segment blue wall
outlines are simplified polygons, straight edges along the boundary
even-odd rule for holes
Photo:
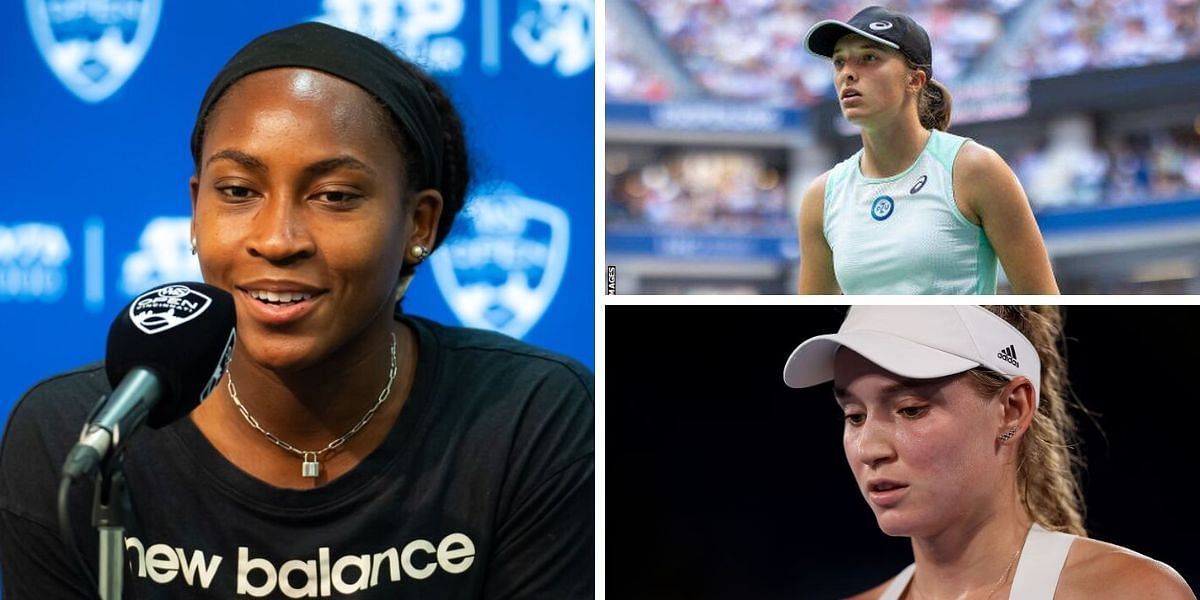
[[[104,337],[113,316],[138,291],[160,282],[200,278],[186,241],[189,206],[187,183],[192,167],[187,143],[199,101],[211,78],[239,47],[263,32],[319,17],[351,29],[355,15],[336,13],[337,5],[365,11],[372,2],[306,0],[293,2],[138,0],[99,2],[34,0],[0,3],[0,80],[6,83],[0,102],[0,178],[6,183],[0,203],[0,325],[7,342],[0,351],[0,415],[6,415],[17,396],[41,377],[103,357]],[[591,0],[562,2],[566,10],[542,10],[544,2],[506,0],[395,0],[393,9],[376,20],[376,34],[433,68],[462,111],[477,168],[474,201],[483,219],[462,218],[453,236],[418,273],[405,304],[407,311],[450,323],[492,327],[593,364],[594,249],[594,80]],[[480,308],[454,307],[457,293],[468,287],[497,297]],[[65,80],[117,82],[122,58],[136,66],[119,87],[69,85]],[[80,50],[96,49],[97,60],[82,63],[70,57]],[[498,287],[507,282],[520,305],[501,299]],[[104,32],[121,39],[106,54]],[[58,55],[60,78],[49,64]]]

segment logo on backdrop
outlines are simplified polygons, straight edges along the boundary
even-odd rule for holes
[[[0,225],[0,302],[11,301],[30,301],[53,302],[61,298],[65,290],[67,279],[65,264],[72,254],[64,230],[57,225],[35,222],[16,224],[9,226]]]
[[[138,328],[149,335],[165,331],[195,318],[204,312],[212,303],[211,297],[183,285],[171,285],[144,293],[132,302],[129,309],[129,317]]]
[[[126,256],[122,266],[121,288],[129,296],[133,296],[145,289],[173,281],[198,281],[202,279],[198,261],[190,252],[190,219],[185,217],[159,217],[148,222],[139,239],[139,249]]]
[[[464,0],[322,0],[323,13],[312,20],[356,32],[380,42],[398,52],[408,59],[439,73],[454,73],[460,70],[465,58],[465,46],[459,38],[443,35],[458,29],[465,11]]]
[[[155,35],[161,11],[161,0],[26,0],[27,17],[33,36],[42,55],[58,79],[73,93],[86,102],[100,102],[115,93],[129,78],[141,63]]]
[[[523,195],[515,186],[505,185],[491,194],[474,196],[457,220],[454,232],[430,258],[435,279],[450,307],[464,325],[495,330],[517,338],[522,337],[542,316],[557,293],[566,265],[569,242],[569,220],[566,212],[557,206]]]
[[[513,41],[530,61],[540,66],[545,66],[553,62],[555,71],[562,77],[574,76],[590,68],[594,61],[594,3],[590,0],[523,0],[518,11],[518,18],[511,31]]]

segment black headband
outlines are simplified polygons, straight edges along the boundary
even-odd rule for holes
[[[437,109],[422,83],[404,62],[385,46],[361,35],[319,23],[304,23],[262,35],[249,43],[230,59],[211,83],[202,101],[191,139],[191,149],[194,160],[200,162],[204,119],[220,97],[237,80],[254,72],[283,67],[298,67],[314,69],[333,75],[357,85],[380,100],[396,118],[414,147],[408,150],[420,153],[425,185],[440,190],[442,175],[442,129]]]

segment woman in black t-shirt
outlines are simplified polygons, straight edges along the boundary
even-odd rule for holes
[[[325,25],[308,23],[263,35],[239,51],[216,77],[202,103],[192,138],[192,243],[206,282],[232,293],[237,315],[236,345],[224,379],[189,417],[161,431],[143,431],[126,443],[126,464],[136,521],[126,533],[127,597],[263,597],[580,598],[593,596],[592,377],[580,364],[494,334],[447,327],[393,313],[418,265],[443,241],[463,203],[470,175],[461,120],[446,94],[430,77],[373,40]],[[0,455],[0,556],[6,598],[93,597],[96,583],[81,573],[56,533],[52,498],[62,460],[93,402],[107,387],[95,367],[52,378],[31,390],[13,411]],[[81,491],[72,502],[78,545],[95,569],[94,531],[84,526],[91,497]]]

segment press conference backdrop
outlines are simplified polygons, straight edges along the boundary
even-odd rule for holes
[[[29,0],[0,3],[0,78],[6,91],[0,98],[0,178],[8,184],[0,204],[0,321],[5,341],[0,353],[0,414],[6,416],[18,395],[41,377],[103,357],[105,333],[113,315],[138,292],[164,281],[200,280],[198,263],[190,253],[188,178],[193,170],[187,144],[200,99],[213,76],[236,50],[261,33],[305,21],[321,21],[369,35],[426,66],[446,86],[463,115],[475,167],[476,186],[450,238],[417,273],[404,310],[448,323],[494,329],[593,364],[594,346],[592,269],[594,241],[594,9],[592,0],[300,0],[285,2],[217,0],[202,2],[171,0]]]

